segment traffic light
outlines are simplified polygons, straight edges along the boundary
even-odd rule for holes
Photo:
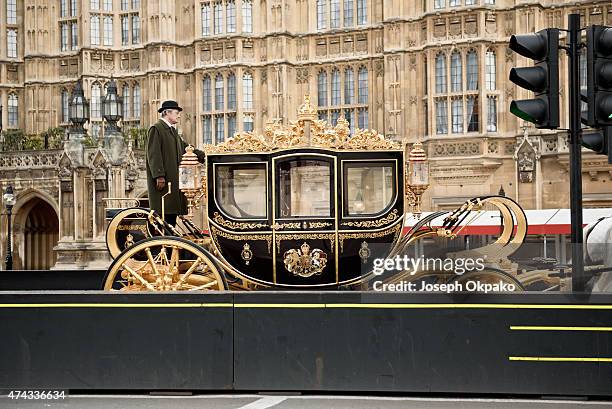
[[[592,132],[585,132],[582,136],[582,146],[594,151],[598,154],[607,155],[609,164],[612,164],[612,127],[605,126]]]
[[[535,98],[531,99],[511,101],[510,112],[522,119],[535,124],[536,128],[555,129],[559,127],[559,75],[558,56],[559,28],[548,28],[535,33],[511,36],[510,43],[510,49],[525,57],[535,60],[535,66],[531,67],[512,68],[510,72],[510,80],[516,84],[535,93]]]
[[[594,25],[587,28],[587,97],[586,101],[588,106],[587,124],[592,127],[596,127],[612,125],[612,28],[603,26]]]

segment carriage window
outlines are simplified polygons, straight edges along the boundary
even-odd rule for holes
[[[216,166],[216,172],[215,176],[216,180],[216,201],[220,208],[228,215],[237,218],[267,218],[267,189],[266,164],[238,164],[236,165],[220,165]]]
[[[313,216],[332,217],[332,212],[330,196],[331,192],[331,177],[330,164],[322,160],[313,160],[301,159],[281,163],[278,168],[279,174],[279,217]]]
[[[372,215],[380,213],[386,209],[394,199],[396,194],[395,190],[394,171],[395,165],[389,162],[373,163],[366,163],[350,162],[345,164],[345,212],[349,215]]]

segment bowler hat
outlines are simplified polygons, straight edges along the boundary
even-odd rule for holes
[[[164,101],[158,111],[160,113],[165,110],[170,109],[175,109],[179,111],[180,111],[184,110],[179,106],[177,102],[172,100],[166,100],[168,101]]]

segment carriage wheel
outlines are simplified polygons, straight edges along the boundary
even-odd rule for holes
[[[176,237],[154,237],[138,243],[122,252],[113,262],[109,268],[105,279],[104,290],[117,291],[186,291],[223,290],[227,288],[222,271],[217,265],[210,253],[190,241]]]
[[[115,215],[111,220],[106,231],[106,245],[112,258],[117,258],[124,249],[136,243],[156,235],[155,230],[149,223],[148,218],[149,209],[141,208],[130,208],[122,210]]]

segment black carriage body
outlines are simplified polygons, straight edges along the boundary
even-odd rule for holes
[[[354,283],[370,273],[374,258],[385,257],[401,233],[404,213],[404,160],[402,151],[340,151],[324,149],[304,148],[265,153],[209,154],[207,158],[208,200],[207,213],[211,236],[220,255],[241,277],[258,284],[282,287],[330,287]]]

